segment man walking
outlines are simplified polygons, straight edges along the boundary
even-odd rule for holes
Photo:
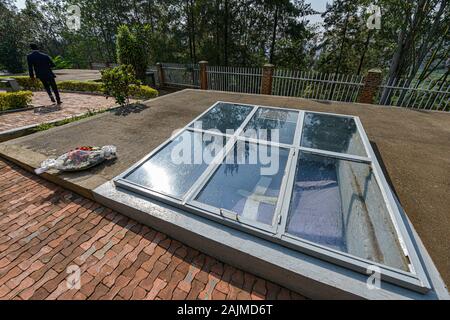
[[[41,81],[50,98],[53,103],[62,104],[57,86],[55,79],[56,77],[52,70],[55,65],[52,60],[49,56],[45,54],[40,52],[36,44],[31,44],[29,48],[33,51],[27,55],[27,59],[29,71],[29,75],[31,79],[37,78]],[[53,96],[52,90],[56,98],[56,102]]]

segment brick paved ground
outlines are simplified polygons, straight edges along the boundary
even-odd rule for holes
[[[66,118],[85,113],[91,110],[91,111],[109,108],[115,105],[115,101],[111,98],[107,99],[103,96],[71,93],[61,93],[61,98],[63,102],[60,109],[58,110],[53,106],[45,92],[34,92],[32,104],[47,107],[40,110],[30,110],[12,113],[2,114],[0,116],[0,132],[30,125],[43,123]]]
[[[0,299],[266,299],[301,299],[302,297],[279,286],[222,263],[183,244],[100,205],[61,188],[0,159]],[[67,290],[67,269],[74,265],[81,267],[81,290]]]

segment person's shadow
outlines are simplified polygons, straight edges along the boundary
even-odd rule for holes
[[[59,111],[62,109],[62,105],[61,104],[51,103],[53,104],[41,106],[34,108],[34,113],[41,114],[45,114],[54,112]]]

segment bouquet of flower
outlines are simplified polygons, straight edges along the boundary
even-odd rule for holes
[[[35,173],[39,175],[51,169],[56,169],[62,171],[78,171],[87,169],[96,165],[106,160],[110,160],[116,158],[116,146],[104,146],[100,148],[99,147],[83,146],[84,147],[79,147],[64,154],[55,159],[51,158],[42,162],[40,168],[35,169]]]

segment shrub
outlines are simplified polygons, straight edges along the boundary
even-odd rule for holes
[[[146,100],[154,98],[158,96],[158,91],[148,86],[144,85],[139,85],[141,86],[135,85],[131,85],[131,96],[138,99],[142,99]]]
[[[89,92],[102,93],[103,91],[103,84],[100,82],[90,81],[86,81],[66,80],[68,81],[64,81],[58,82],[58,88],[61,90],[75,91],[84,92]]]
[[[32,92],[30,91],[21,91],[17,92],[0,92],[0,111],[3,111],[17,109],[26,108],[31,101],[32,97]]]
[[[114,68],[108,68],[101,71],[102,77],[103,86],[103,90],[106,95],[111,96],[115,98],[116,102],[122,106],[128,104],[131,95],[133,90],[134,85],[140,85],[139,81],[136,79],[132,65],[121,65]]]
[[[63,90],[81,92],[106,93],[103,87],[103,82],[88,81],[66,80],[57,83],[59,89]],[[129,95],[134,98],[147,100],[158,96],[158,91],[148,86],[134,84],[130,84]],[[27,90],[43,90],[43,87],[41,83],[38,79],[32,80],[27,76],[15,76],[11,77],[3,77],[6,78],[15,78],[21,87]],[[5,88],[7,87],[4,83],[0,83],[0,88]],[[137,84],[140,81],[134,80]]]
[[[145,74],[149,61],[149,54],[146,49],[150,47],[149,39],[150,37],[150,30],[149,26],[137,26],[130,28],[125,25],[118,26],[117,43],[117,59],[120,64],[129,65],[133,66],[137,78],[143,82],[145,79]]]
[[[39,79],[32,79],[28,76],[3,76],[5,77],[0,77],[1,78],[10,78],[15,79],[22,88],[26,90],[39,90],[43,89],[43,86]],[[0,87],[3,88],[7,88],[6,84],[0,83]]]
[[[69,61],[65,60],[62,56],[58,55],[52,59],[55,64],[55,70],[60,69],[68,69],[72,68],[72,65]]]

